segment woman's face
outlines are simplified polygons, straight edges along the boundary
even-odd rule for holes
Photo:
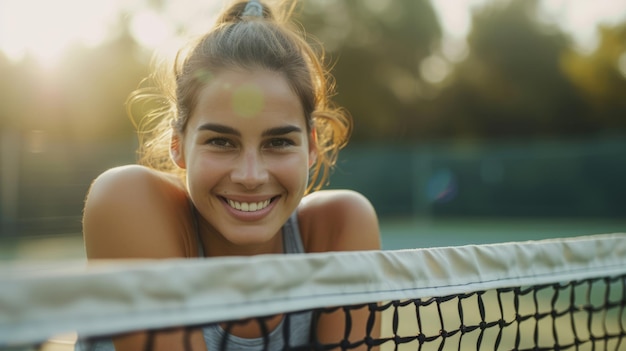
[[[187,184],[189,193],[198,211],[216,234],[215,240],[222,241],[225,249],[229,246],[240,247],[252,247],[268,242],[274,238],[288,218],[296,209],[307,189],[309,167],[314,160],[316,152],[310,140],[303,110],[297,95],[292,91],[284,77],[278,73],[264,70],[240,71],[234,70],[221,72],[199,91],[195,108],[189,120],[184,135],[174,137],[172,155],[177,164],[187,170]]]

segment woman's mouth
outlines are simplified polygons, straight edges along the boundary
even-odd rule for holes
[[[272,199],[268,199],[264,201],[254,202],[244,202],[236,201],[229,199],[225,199],[229,206],[239,211],[246,212],[254,212],[262,210],[268,207],[271,202],[272,202],[273,198]]]

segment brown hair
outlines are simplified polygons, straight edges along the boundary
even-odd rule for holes
[[[294,3],[289,6],[282,6],[282,16],[277,18],[268,6],[262,5],[262,16],[248,16],[243,13],[249,1],[238,1],[229,7],[219,18],[214,28],[193,44],[185,55],[183,50],[178,53],[174,64],[173,77],[166,79],[157,71],[152,77],[158,88],[157,92],[140,88],[130,97],[128,107],[132,118],[134,106],[141,101],[151,101],[152,105],[137,127],[140,139],[139,162],[153,168],[174,173],[181,173],[169,156],[169,144],[172,131],[184,132],[189,118],[195,106],[199,89],[214,75],[223,70],[235,68],[255,69],[259,68],[282,73],[299,99],[303,108],[309,132],[315,131],[318,156],[310,172],[311,180],[309,191],[319,189],[327,182],[330,170],[335,164],[339,150],[347,144],[352,128],[352,119],[346,111],[333,105],[329,98],[334,94],[334,86],[332,78],[323,65],[323,52],[317,53],[293,24],[287,21],[294,9]]]

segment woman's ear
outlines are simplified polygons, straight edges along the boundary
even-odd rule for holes
[[[170,144],[170,156],[177,166],[184,169],[186,168],[186,164],[184,154],[183,140],[179,133],[174,131],[172,134]]]

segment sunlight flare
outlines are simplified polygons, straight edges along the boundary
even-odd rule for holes
[[[115,15],[118,7],[116,1],[98,2],[89,2],[78,0],[58,0],[53,2],[32,0],[4,0],[0,5],[0,50],[12,60],[19,60],[27,56],[32,56],[41,64],[45,66],[54,66],[69,46],[77,44],[88,46],[95,46],[101,43],[106,37],[110,29],[108,24]]]

